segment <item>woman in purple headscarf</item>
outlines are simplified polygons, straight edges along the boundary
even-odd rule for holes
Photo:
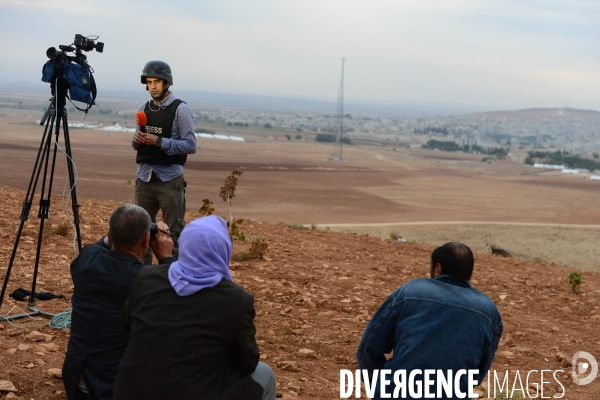
[[[179,240],[179,260],[171,264],[168,276],[174,290],[181,296],[191,295],[203,289],[216,286],[224,278],[232,282],[229,266],[232,246],[228,233],[226,222],[217,216],[211,216],[204,218],[198,219],[187,225]]]
[[[123,310],[122,321],[124,328],[131,331],[130,342],[119,368],[114,393],[114,400],[157,399],[275,399],[276,394],[274,373],[267,365],[259,361],[259,352],[255,337],[253,296],[233,282],[228,266],[232,247],[225,220],[215,216],[210,216],[194,220],[184,228],[179,239],[179,259],[170,265],[146,266],[141,270]]]

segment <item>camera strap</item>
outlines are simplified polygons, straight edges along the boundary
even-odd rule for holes
[[[31,298],[32,292],[23,288],[19,288],[8,295],[10,297],[18,301],[23,301],[27,297]],[[42,300],[50,300],[56,298],[63,298],[64,300],[64,295],[60,294],[56,294],[51,292],[35,292],[33,297]]]
[[[85,119],[89,110],[95,103],[95,101],[97,93],[97,89],[91,68],[90,69],[90,91],[92,96],[92,100],[91,104],[88,104],[87,108],[83,109],[78,107],[71,99],[67,93],[67,98],[76,109],[85,113],[84,115],[84,119]]]
[[[49,60],[44,66],[42,70],[42,81],[51,83],[52,90],[52,94],[55,95],[55,86],[58,85],[59,95],[64,95],[72,104],[76,109],[85,113],[84,118],[86,117],[89,110],[95,103],[97,92],[97,88],[91,67],[87,64],[83,65],[66,61],[57,61]],[[77,101],[88,104],[87,108],[81,108],[72,102]]]

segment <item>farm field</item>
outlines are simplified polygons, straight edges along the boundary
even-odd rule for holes
[[[600,282],[598,241],[600,234],[600,185],[582,176],[566,176],[509,162],[482,163],[480,156],[390,147],[385,143],[344,147],[344,163],[327,162],[331,146],[310,141],[273,140],[284,133],[257,129],[221,131],[246,138],[243,143],[199,138],[197,154],[190,156],[186,165],[188,220],[195,218],[204,197],[214,201],[217,215],[227,216],[226,205],[218,198],[219,188],[235,163],[244,168],[233,203],[234,216],[246,219],[240,228],[249,235],[266,237],[270,246],[264,261],[231,261],[234,280],[255,296],[257,333],[262,359],[274,368],[282,398],[326,399],[339,398],[339,369],[356,369],[355,351],[369,318],[392,291],[410,279],[427,276],[429,256],[435,245],[448,241],[462,241],[476,250],[474,285],[498,303],[506,327],[493,368],[499,373],[519,371],[563,369],[559,376],[567,399],[600,399],[600,386],[596,383],[585,386],[573,385],[569,368],[557,360],[557,352],[570,356],[580,350],[600,357]],[[83,244],[97,241],[106,231],[107,218],[116,205],[132,200],[135,171],[134,153],[130,145],[131,134],[71,128],[71,144],[78,177],[77,193],[81,209],[81,227]],[[49,321],[24,319],[0,323],[0,380],[13,382],[21,399],[66,399],[61,381],[48,370],[61,368],[69,332],[44,326]],[[0,279],[4,276],[11,255],[21,209],[44,128],[35,124],[42,111],[0,109],[0,194],[3,200],[0,204]],[[65,156],[58,151],[50,214],[44,235],[37,291],[64,293],[67,299],[36,303],[41,309],[54,313],[66,310],[73,289],[68,267],[74,255],[70,234],[62,236],[60,228],[68,223],[64,203],[68,187]],[[37,204],[35,200],[19,248],[7,292],[30,286],[37,239]],[[574,271],[583,272],[583,294],[573,294],[567,276]],[[508,259],[488,254],[490,244],[498,244],[514,252],[517,258]],[[26,303],[5,299],[0,314],[26,309]],[[556,384],[548,384],[543,395],[560,396],[562,389]],[[29,335],[34,330],[50,336],[36,343]],[[247,251],[248,244],[234,243],[234,255]],[[402,243],[389,239],[392,232],[409,241]],[[294,229],[302,225],[317,229]],[[24,101],[42,101],[35,96]]]
[[[600,248],[596,245],[600,232],[600,183],[583,174],[566,176],[559,172],[536,169],[507,161],[498,161],[493,164],[482,163],[480,156],[466,154],[435,152],[416,149],[393,148],[383,141],[380,145],[344,146],[344,163],[327,162],[332,145],[306,140],[273,140],[285,132],[268,132],[264,129],[224,127],[220,133],[245,137],[245,142],[198,138],[198,152],[188,157],[186,169],[188,211],[198,210],[204,198],[212,199],[219,213],[226,213],[225,204],[218,199],[219,188],[235,163],[244,169],[233,204],[236,215],[253,220],[275,223],[317,225],[322,228],[372,234],[385,237],[394,230],[408,240],[432,244],[459,239],[481,252],[489,251],[491,243],[504,246],[522,258],[589,269],[599,268]],[[93,198],[126,202],[132,201],[135,170],[134,153],[130,145],[131,134],[87,129],[70,129],[73,158],[78,176],[77,198]],[[43,131],[35,121],[41,117],[41,111],[3,109],[0,115],[1,185],[22,190],[27,190]],[[59,150],[52,194],[61,194],[67,190],[66,158]],[[114,100],[114,106],[136,111],[136,103]],[[34,96],[23,101],[38,104],[43,100]],[[97,114],[96,118],[107,123],[113,118]],[[79,113],[69,121],[81,120]]]

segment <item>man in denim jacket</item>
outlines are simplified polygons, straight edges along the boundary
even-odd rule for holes
[[[359,369],[368,370],[371,378],[374,370],[392,370],[387,377],[391,382],[385,389],[386,393],[393,393],[395,386],[393,376],[395,371],[406,370],[406,386],[411,371],[415,371],[415,381],[420,380],[422,394],[413,398],[425,398],[425,370],[434,370],[448,378],[449,369],[452,374],[453,395],[445,397],[447,393],[442,389],[442,397],[434,396],[434,398],[459,398],[456,393],[469,393],[468,374],[460,376],[460,388],[454,387],[454,378],[459,370],[477,370],[473,377],[479,384],[483,381],[493,361],[503,329],[502,319],[496,306],[488,296],[473,288],[469,282],[474,265],[473,252],[463,244],[452,242],[436,248],[431,255],[430,279],[420,278],[408,282],[391,294],[375,314],[365,330],[357,352]],[[438,394],[436,374],[429,376],[433,383],[429,382],[428,392]],[[374,398],[379,399],[381,393],[378,379]],[[410,392],[406,391],[406,398],[412,398]],[[393,350],[392,358],[385,357]],[[420,375],[414,370],[421,370]]]

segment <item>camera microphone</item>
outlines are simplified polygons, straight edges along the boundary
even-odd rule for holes
[[[145,113],[146,112],[141,111],[137,113],[136,114],[136,124],[137,122],[138,126],[143,127],[144,131],[146,130],[145,128],[147,124],[147,117]]]

